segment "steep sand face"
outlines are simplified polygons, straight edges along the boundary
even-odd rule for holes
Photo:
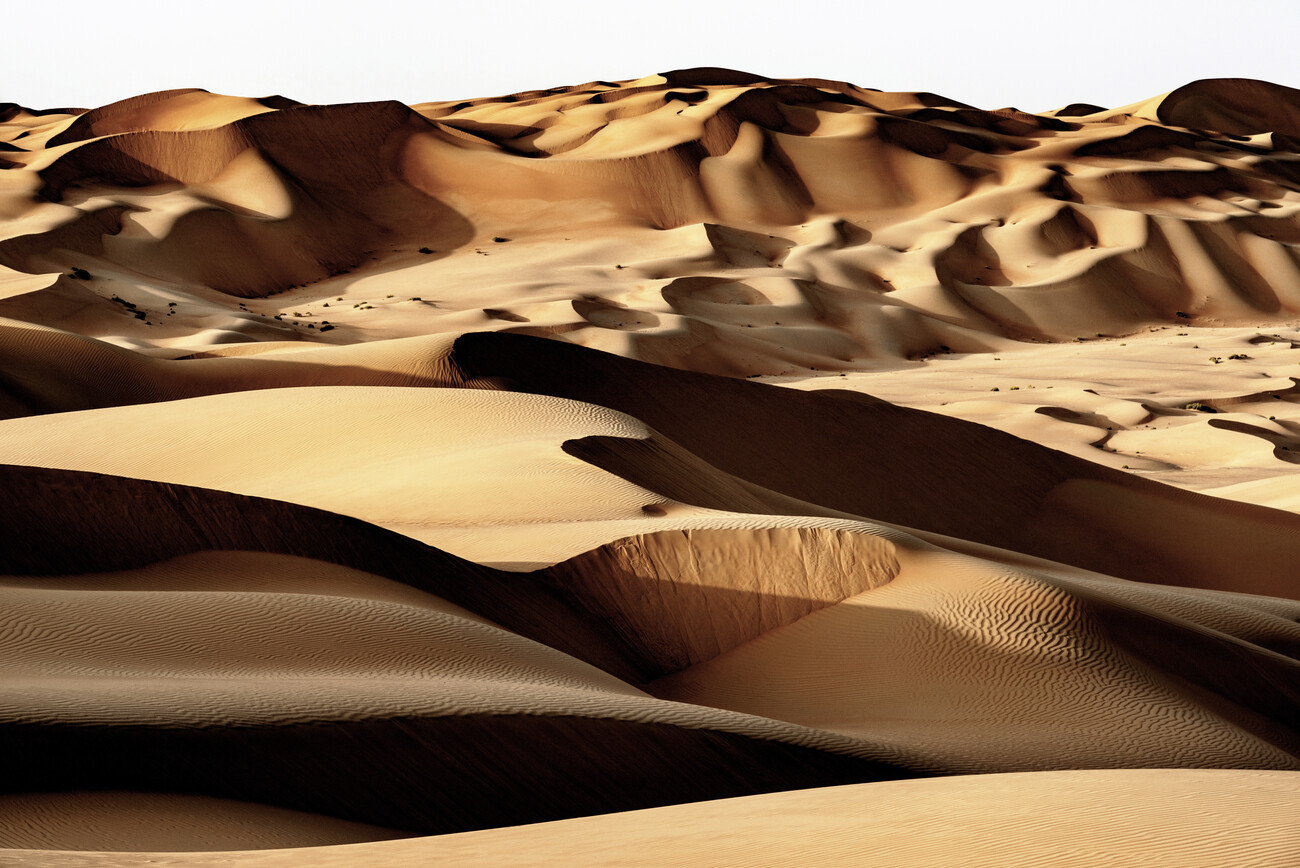
[[[1267,82],[1245,79],[1213,79],[1194,82],[1173,91],[1160,100],[1155,109],[1156,119],[1165,124],[1200,130],[1211,130],[1231,135],[1248,137],[1266,133],[1280,134],[1294,138],[1300,136],[1300,90]]]
[[[1077,104],[1046,114],[982,110],[944,97],[704,68],[456,103],[319,106],[174,89],[91,110],[0,107],[0,735],[9,760],[0,793],[0,861],[30,864],[840,864],[870,855],[881,864],[1289,864],[1296,852],[1294,777],[1300,770],[1300,487],[1300,363],[1300,91],[1264,82],[1207,79],[1120,109]]]

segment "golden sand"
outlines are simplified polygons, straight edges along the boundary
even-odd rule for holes
[[[0,863],[41,865],[796,864],[1293,865],[1300,850],[1300,514],[1300,183],[1300,91],[1264,82],[1210,79],[1125,107],[1072,106],[1044,114],[980,110],[940,96],[700,69],[464,102],[319,106],[177,89],[74,114],[0,106],[0,740],[6,748]]]

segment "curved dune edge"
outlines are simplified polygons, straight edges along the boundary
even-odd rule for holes
[[[13,576],[0,583],[4,676],[0,681],[0,731],[13,752],[5,777],[8,789],[184,791],[261,803],[428,834],[767,791],[927,773],[925,758],[876,749],[866,742],[777,721],[656,699],[574,657],[512,633],[431,595],[358,571],[279,554],[245,551],[259,540],[211,521],[237,502],[212,491],[185,502],[180,488],[156,486],[156,491],[234,552],[205,551],[131,570],[68,576]],[[496,574],[430,550],[415,558],[409,539],[380,533],[363,553],[369,564],[408,562],[407,580],[421,587],[476,585],[478,592],[540,614],[526,576]],[[546,619],[554,642],[599,658],[602,638],[619,632],[554,604]],[[293,524],[294,511],[257,515],[257,502],[244,499],[238,509],[251,523],[270,519],[291,538],[304,529],[313,542],[333,533],[345,552],[348,540],[324,522]],[[147,533],[173,538],[161,512],[141,510],[150,489],[137,484],[132,495]],[[103,532],[135,550],[123,527],[107,525]],[[57,538],[83,540],[65,527],[51,528]]]
[[[140,793],[107,791],[0,795],[0,850],[24,850],[205,851],[315,847],[409,837],[409,833],[247,802],[181,794]]]
[[[820,519],[757,521],[752,516],[704,515],[674,530],[628,537],[613,555],[594,552],[575,562],[531,573],[508,572],[470,562],[367,523],[309,507],[193,487],[73,471],[0,465],[4,499],[14,517],[0,529],[0,573],[16,576],[61,576],[138,569],[166,560],[209,552],[263,552],[328,562],[409,585],[624,678],[638,683],[701,660],[888,577],[891,544],[870,524]],[[773,582],[763,574],[733,568],[730,579],[702,581],[644,569],[655,563],[725,557],[752,547],[804,565],[806,584]],[[845,578],[834,573],[838,565],[860,561],[876,570]],[[647,595],[659,598],[655,619],[637,611]],[[717,630],[699,626],[713,618],[710,605],[728,614]],[[764,559],[755,552],[739,563],[761,566]],[[133,505],[128,516],[118,508],[123,502]],[[775,605],[749,605],[771,598]]]
[[[894,543],[871,533],[821,527],[775,527],[758,529],[691,529],[626,537],[538,572],[537,576],[616,629],[651,677],[670,673],[707,660],[820,609],[892,581],[900,570]]]
[[[1193,82],[1176,89],[1160,99],[1155,110],[1156,118],[1167,124],[1202,130],[1213,130],[1238,136],[1248,136],[1275,132],[1300,139],[1300,90],[1267,82],[1244,79],[1211,79]]]
[[[963,865],[1047,864],[1067,866],[1176,864],[1196,868],[1235,864],[1284,867],[1292,864],[1300,837],[1293,820],[1297,773],[1257,771],[1155,770],[1066,771],[885,782],[742,798],[448,836],[309,849],[207,853],[76,853],[45,851],[11,851],[13,864],[66,865],[302,865],[421,865],[440,860],[467,865],[624,865],[841,864],[947,866],[958,853]]]

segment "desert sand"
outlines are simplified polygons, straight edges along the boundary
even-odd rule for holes
[[[698,69],[449,103],[320,105],[176,89],[87,110],[0,106],[0,739],[0,863],[28,865],[800,864],[1296,865],[1300,844],[1300,366],[1300,90],[1255,80],[1203,80],[1128,106],[982,110],[933,93],[886,93],[839,82]]]

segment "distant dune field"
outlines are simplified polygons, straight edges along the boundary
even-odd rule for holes
[[[1202,80],[1132,106],[986,111],[932,93],[886,93],[821,79],[777,80],[724,69],[695,69],[454,103],[314,105],[176,89],[89,110],[0,108],[0,864],[30,865],[829,865],[1294,866],[1300,862],[1300,386],[1300,90],[1255,80]]]

